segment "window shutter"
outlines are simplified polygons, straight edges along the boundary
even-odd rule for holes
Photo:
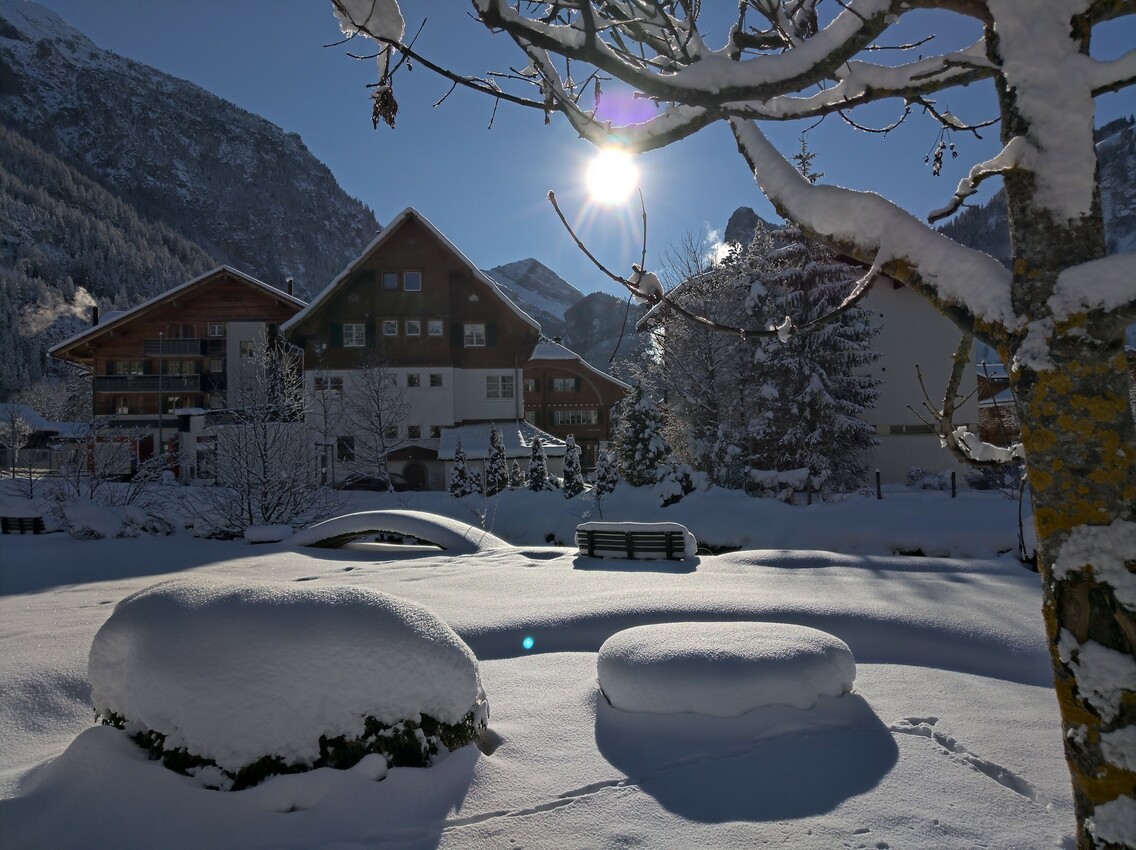
[[[343,323],[333,322],[330,325],[330,348],[343,348]]]
[[[115,365],[113,360],[106,360],[106,375],[113,375],[116,373],[114,371]]]
[[[463,343],[464,325],[459,322],[451,322],[451,345],[456,348],[462,347]]]
[[[376,346],[376,330],[374,322],[367,322],[365,326],[365,344],[367,348],[374,349]]]
[[[496,325],[493,323],[487,323],[486,328],[486,346],[493,346],[497,345],[497,336]]]

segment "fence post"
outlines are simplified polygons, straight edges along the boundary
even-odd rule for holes
[[[876,494],[878,500],[882,500],[881,475],[878,467],[875,471]]]
[[[957,494],[956,475],[956,471],[952,469],[951,474],[951,499],[956,498]]]

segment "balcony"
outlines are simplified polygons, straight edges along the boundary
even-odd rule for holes
[[[144,339],[144,354],[148,356],[203,356],[203,340],[199,338],[161,338],[159,339]]]
[[[201,375],[184,375],[115,375],[113,376],[96,376],[94,380],[94,391],[100,393],[155,393],[160,392],[165,395],[176,395],[181,393],[201,391]]]

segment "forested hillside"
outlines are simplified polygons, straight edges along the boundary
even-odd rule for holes
[[[318,291],[372,239],[379,227],[371,210],[342,191],[328,169],[308,152],[299,138],[191,84],[97,47],[51,12],[34,3],[0,0],[0,396],[18,390],[41,376],[47,347],[73,332],[95,302],[104,309],[123,309],[218,264],[227,263],[276,286],[292,276],[301,298]]]

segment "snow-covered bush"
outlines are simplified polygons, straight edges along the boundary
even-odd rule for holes
[[[948,490],[951,485],[950,471],[931,472],[921,467],[910,467],[906,475],[906,485],[914,489],[931,490]]]
[[[812,708],[822,697],[839,697],[851,691],[856,675],[855,661],[848,645],[833,635],[809,627],[780,623],[750,622],[682,622],[634,627],[612,635],[601,647],[596,661],[600,688],[612,706],[621,710],[659,714],[692,713],[723,717],[736,716],[770,705],[786,705],[804,709]]]
[[[655,491],[659,498],[661,506],[665,507],[677,503],[686,495],[694,491],[695,487],[692,477],[692,469],[687,465],[674,462],[669,462],[659,467],[659,476]]]
[[[968,487],[975,490],[1011,490],[1016,492],[1021,483],[1024,472],[1024,465],[1019,462],[976,467],[969,469],[965,476]]]
[[[104,723],[123,729],[169,768],[198,778],[204,785],[231,791],[248,787],[273,774],[298,772],[324,766],[345,768],[376,752],[394,766],[426,766],[437,756],[471,742],[487,722],[488,712],[474,654],[449,627],[425,607],[394,596],[357,587],[299,587],[291,583],[229,583],[196,578],[159,583],[123,600],[93,639],[89,657],[89,677],[96,714]]]

